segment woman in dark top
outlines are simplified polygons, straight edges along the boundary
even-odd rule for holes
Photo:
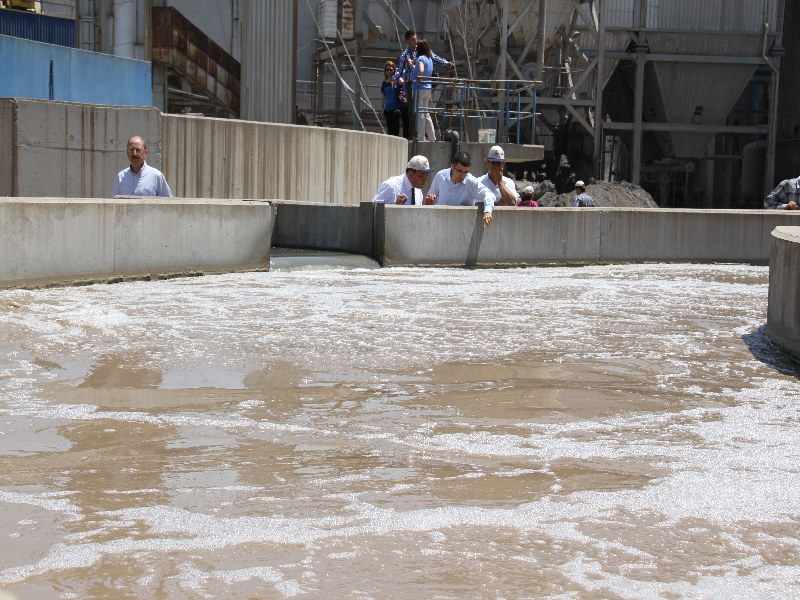
[[[401,108],[398,93],[399,91],[392,79],[397,66],[391,61],[387,61],[384,68],[383,74],[384,78],[381,89],[381,93],[384,97],[384,105],[383,110],[387,125],[389,135],[398,136],[400,135]]]

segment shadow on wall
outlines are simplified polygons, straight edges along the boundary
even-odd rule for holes
[[[741,338],[747,346],[753,357],[769,367],[776,370],[785,375],[800,379],[800,366],[796,363],[785,353],[768,339],[765,335],[765,331],[766,325],[763,325],[756,330],[748,334],[741,336]]]

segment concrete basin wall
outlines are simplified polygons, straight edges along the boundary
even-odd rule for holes
[[[403,173],[407,162],[407,142],[399,137],[337,129],[162,114],[163,157],[164,174],[176,196],[204,198],[281,199],[327,204],[357,205],[363,201],[370,201],[381,182],[391,176]]]
[[[0,196],[35,197],[101,198],[111,196],[115,175],[128,166],[126,151],[127,140],[134,135],[141,135],[147,140],[149,152],[148,164],[161,169],[160,113],[157,108],[106,106],[14,98],[0,99]]]
[[[768,311],[766,334],[773,342],[792,356],[796,360],[800,362],[800,226],[781,226],[772,231],[772,242],[770,260]]]
[[[465,207],[404,207],[379,205],[376,209],[376,238],[382,240],[375,253],[384,265],[507,265],[552,262],[705,261],[767,263],[770,256],[770,232],[779,225],[800,224],[800,215],[787,211],[744,210],[590,209],[553,208],[495,208],[493,225],[484,229],[477,209]]]
[[[167,201],[160,199],[103,200],[50,198],[16,199],[0,199],[0,286],[6,287],[77,279],[111,277],[141,273],[167,273],[190,270],[215,270],[268,268],[273,209],[268,203],[221,200],[191,200]]]
[[[275,208],[275,218],[272,236],[272,245],[279,247],[330,250],[373,256],[373,204],[368,202],[353,206],[331,205],[324,205],[282,201],[272,201]]]

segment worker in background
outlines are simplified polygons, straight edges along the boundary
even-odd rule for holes
[[[494,206],[516,206],[520,198],[517,192],[513,180],[503,175],[505,163],[504,150],[499,146],[494,146],[490,148],[486,163],[487,163],[487,174],[479,179],[480,183],[491,191],[495,198]]]
[[[414,106],[412,84],[412,74],[416,66],[417,56],[417,36],[415,31],[410,30],[405,33],[407,47],[402,53],[397,63],[397,69],[393,75],[393,80],[404,86],[407,102],[405,110],[401,107],[404,130],[407,140],[414,140],[414,119],[413,110]],[[448,69],[454,69],[454,64],[432,52],[430,57],[434,65],[446,65]]]
[[[467,152],[458,152],[452,159],[450,168],[439,171],[434,178],[428,195],[423,203],[428,204],[459,206],[466,206],[483,205],[483,220],[485,228],[491,224],[495,196],[470,173],[471,157]]]
[[[782,181],[765,199],[764,204],[765,208],[783,210],[797,210],[800,199],[800,188],[798,188],[798,182],[800,182],[800,178],[795,178]]]
[[[419,155],[411,158],[408,162],[405,174],[392,177],[382,183],[379,187],[372,203],[379,203],[405,205],[423,205],[422,190],[427,181],[428,175],[432,170],[426,157]]]
[[[531,186],[527,186],[522,190],[521,195],[521,199],[516,206],[523,207],[539,207],[539,205],[534,199],[535,193],[535,189]]]
[[[586,191],[585,183],[579,179],[575,185],[576,198],[573,202],[573,207],[596,207],[595,203],[593,199]]]
[[[113,189],[112,197],[121,196],[147,196],[174,197],[163,175],[159,170],[147,165],[146,160],[148,152],[145,140],[140,135],[129,138],[127,145],[127,155],[130,166],[117,174]]]

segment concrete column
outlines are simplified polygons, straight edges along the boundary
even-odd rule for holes
[[[113,55],[132,59],[136,57],[137,19],[137,5],[136,0],[114,0],[113,7],[113,46],[112,53]]]
[[[356,73],[355,100],[354,104],[353,129],[358,131],[362,129],[361,125],[360,116],[362,105],[361,87],[363,43],[363,0],[351,0],[354,10],[354,38],[356,43],[356,47],[354,61]]]
[[[636,185],[640,184],[641,157],[642,151],[642,132],[644,71],[646,62],[645,51],[645,47],[637,47],[636,69],[635,92],[635,107],[634,120],[632,168],[632,182]]]
[[[597,83],[596,88],[595,129],[593,163],[593,172],[595,179],[602,179],[601,164],[602,166],[602,153],[604,149],[603,138],[604,140],[603,127],[603,107],[604,69],[604,50],[606,33],[605,24],[606,0],[594,0],[597,8],[598,24],[598,60],[596,70],[596,77]]]
[[[336,52],[335,60],[337,75],[335,84],[335,109],[338,111],[342,108],[342,60],[338,45],[339,43],[343,43],[343,4],[344,0],[337,0],[337,39],[335,44]],[[337,129],[340,125],[340,114],[337,112],[334,116],[334,124]]]
[[[537,33],[537,66],[535,78],[536,80],[541,81],[543,77],[543,70],[545,61],[546,41],[546,22],[547,0],[539,0],[539,19]]]

